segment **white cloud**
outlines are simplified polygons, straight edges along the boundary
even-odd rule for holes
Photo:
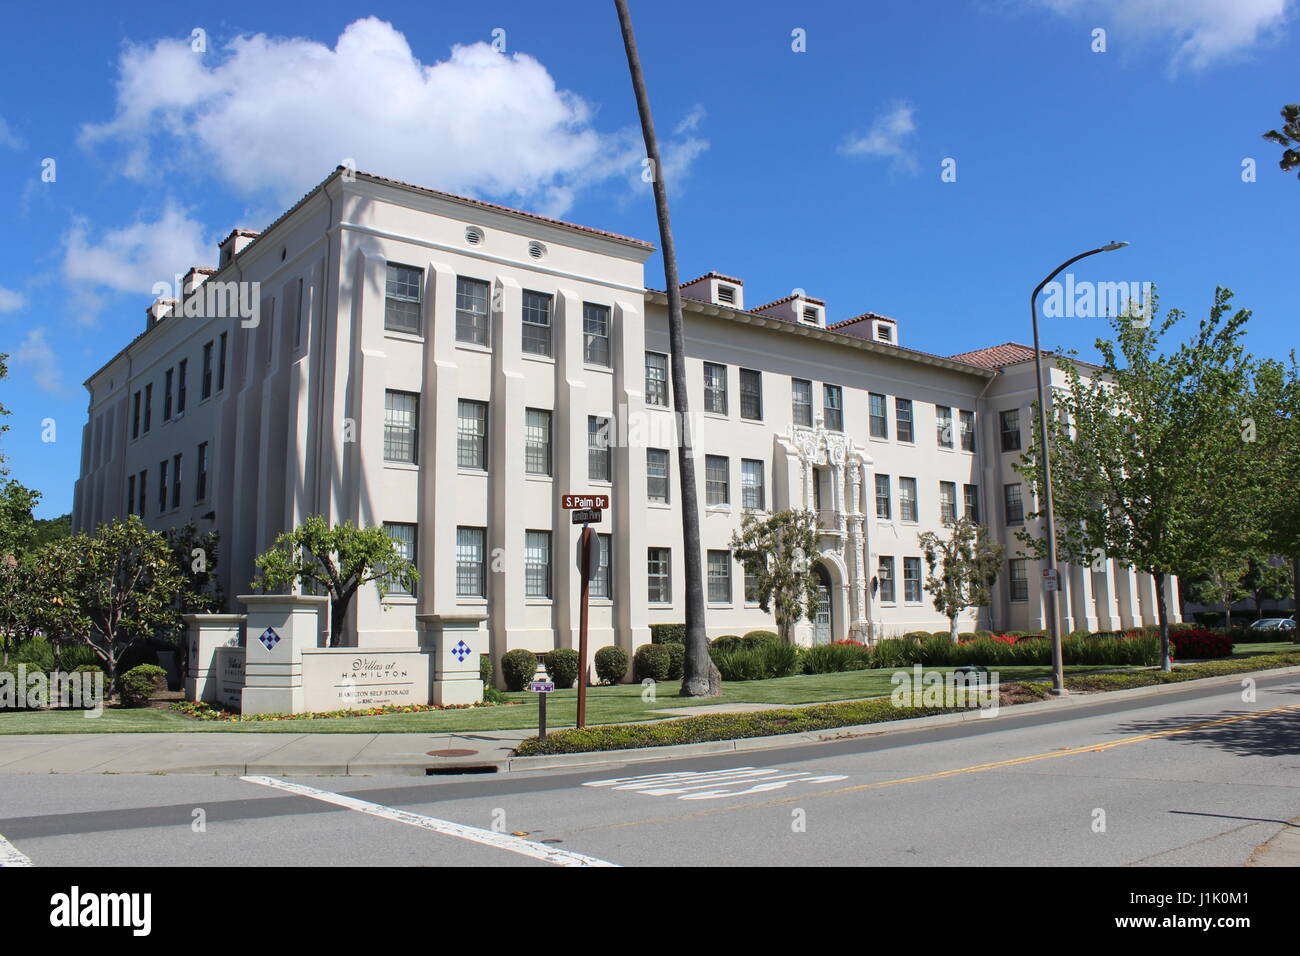
[[[914,173],[918,167],[917,158],[910,145],[912,136],[917,129],[912,105],[902,102],[895,102],[887,112],[877,117],[866,134],[851,135],[838,147],[841,153],[851,156],[869,156],[886,158],[892,161],[895,168]]]
[[[1170,63],[1172,73],[1183,69],[1200,70],[1218,61],[1228,59],[1279,33],[1295,7],[1295,0],[1029,0],[1030,4],[1048,8],[1058,13],[1096,20],[1096,26],[1109,28],[1114,24],[1140,38],[1172,37],[1176,44]]]
[[[26,305],[26,298],[22,293],[4,288],[0,286],[0,313],[15,311],[22,308]]]
[[[414,56],[405,37],[390,24],[372,17],[349,24],[332,48],[314,40],[257,35],[235,38],[219,54],[194,54],[187,40],[163,40],[125,50],[120,61],[116,116],[108,122],[82,128],[82,144],[113,143],[125,152],[121,166],[130,177],[147,181],[173,165],[209,171],[245,197],[272,196],[279,204],[294,201],[344,159],[355,160],[357,168],[462,194],[487,195],[561,214],[581,187],[627,172],[626,162],[640,163],[629,151],[626,131],[606,135],[593,128],[593,109],[577,95],[558,88],[544,65],[524,53],[500,54],[485,43],[454,46],[447,59],[426,65]]]
[[[129,292],[144,296],[152,296],[152,287],[159,282],[174,283],[176,274],[186,272],[191,266],[207,264],[215,258],[215,237],[205,237],[203,226],[176,204],[167,202],[156,218],[150,221],[140,218],[121,228],[107,230],[95,238],[89,223],[83,219],[76,220],[66,237],[62,271],[64,279],[72,285],[79,313],[85,321],[93,321],[103,292]]]
[[[62,373],[53,350],[46,341],[46,331],[43,327],[30,330],[11,358],[13,370],[24,370],[43,391],[58,395],[67,396],[68,390],[62,379]]]
[[[9,127],[4,118],[0,115],[0,148],[20,149],[24,145],[22,141],[13,130]]]

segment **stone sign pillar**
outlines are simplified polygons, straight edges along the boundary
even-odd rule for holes
[[[481,703],[483,694],[483,684],[480,678],[479,666],[480,654],[487,651],[487,633],[483,626],[486,613],[467,610],[453,614],[418,614],[417,619],[421,648],[431,653],[429,701],[436,705],[466,704]]]
[[[240,595],[238,599],[247,606],[245,680],[242,702],[242,714],[302,712],[304,703],[302,679],[302,651],[318,647],[321,633],[320,619],[328,612],[328,597],[308,595]]]
[[[184,687],[187,700],[220,703],[220,674],[217,662],[217,649],[225,647],[241,647],[243,640],[245,615],[233,614],[187,614],[181,616],[187,627],[187,648],[188,660]]]

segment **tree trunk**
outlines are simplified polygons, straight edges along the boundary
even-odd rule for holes
[[[1170,651],[1168,610],[1166,603],[1164,583],[1166,577],[1164,572],[1153,572],[1156,590],[1159,629],[1161,641],[1161,669],[1167,672],[1172,670]]]
[[[342,627],[350,597],[347,597],[332,598],[331,605],[330,638],[330,647],[339,647]]]
[[[677,265],[670,221],[667,193],[650,104],[626,0],[615,1],[650,168],[660,235],[668,303],[672,387],[679,441],[678,460],[684,557],[686,634],[681,696],[717,696],[720,692],[721,676],[709,655],[706,634],[698,501],[690,424],[682,313]]]
[[[958,630],[957,615],[953,615],[949,618],[950,622],[950,637],[953,644],[958,643]]]

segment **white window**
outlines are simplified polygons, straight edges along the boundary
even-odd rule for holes
[[[647,449],[646,453],[647,471],[647,494],[650,501],[664,503],[669,503],[670,496],[669,451],[662,449]]]
[[[551,552],[549,531],[530,531],[526,531],[525,554],[525,574],[526,596],[532,598],[551,598]]]
[[[610,367],[610,344],[609,331],[610,311],[609,307],[590,303],[584,303],[584,359],[587,364]]]
[[[726,505],[730,503],[729,492],[729,459],[724,456],[707,455],[705,464],[706,478],[706,505]]]
[[[416,560],[416,547],[417,537],[415,524],[384,522],[385,533],[394,543],[397,554],[402,558],[414,565]],[[402,594],[410,594],[407,580],[402,579],[389,582],[389,589],[391,593]]]
[[[936,406],[936,437],[939,447],[948,448],[954,448],[953,424],[952,411],[951,407],[941,406]]]
[[[486,598],[486,529],[479,527],[457,527],[456,554],[457,595],[461,597]]]
[[[961,447],[963,451],[975,452],[975,416],[973,411],[959,410],[960,424]]]
[[[419,334],[422,330],[421,309],[422,269],[388,263],[385,287],[385,329]]]
[[[921,559],[917,557],[904,557],[903,565],[904,601],[909,602],[920,602],[922,598],[921,575]]]
[[[742,418],[761,421],[763,416],[762,405],[762,379],[761,372],[754,370],[740,369],[740,393],[741,403],[740,414]]]
[[[878,566],[878,576],[879,600],[884,603],[894,603],[896,599],[895,590],[895,559],[891,556],[880,556]]]
[[[890,476],[886,474],[875,474],[875,484],[876,514],[878,518],[889,520],[892,516],[892,510],[890,480]]]
[[[824,408],[824,422],[827,429],[832,431],[843,432],[843,405],[842,390],[839,385],[823,384]]]
[[[707,555],[707,579],[708,601],[712,603],[730,603],[732,599],[731,570],[731,552],[726,550],[708,550]]]
[[[662,353],[646,352],[645,359],[645,400],[647,405],[662,407],[669,407],[668,363],[668,357]]]
[[[1021,483],[1004,485],[1004,516],[1006,524],[1024,524],[1024,510]]]
[[[763,461],[743,459],[742,464],[742,507],[751,510],[762,510],[766,507],[765,502],[765,470]]]
[[[794,424],[809,427],[813,425],[812,402],[812,384],[809,380],[792,379],[792,416]]]
[[[939,482],[940,513],[941,522],[953,525],[956,521],[956,484],[951,482]]]
[[[525,464],[527,474],[549,476],[551,473],[551,411],[529,408],[526,412],[525,435]]]
[[[980,519],[978,490],[978,486],[968,484],[963,486],[965,517],[974,523],[979,523]]]
[[[896,437],[899,442],[914,442],[913,427],[913,404],[911,400],[897,398],[895,402],[896,416]]]
[[[484,281],[462,277],[458,277],[456,296],[456,337],[457,341],[486,346],[490,340],[490,331],[488,311],[489,293],[489,284]]]
[[[705,399],[705,412],[727,415],[728,408],[727,401],[727,371],[726,366],[718,364],[705,362],[703,367]]]
[[[872,438],[888,439],[887,404],[886,396],[882,394],[869,393],[869,433]]]
[[[1028,600],[1028,581],[1026,565],[1026,559],[1010,559],[1009,564],[1009,597],[1011,602],[1024,602]]]
[[[915,478],[901,477],[899,481],[900,520],[910,522],[918,521],[917,483]]]
[[[647,551],[648,597],[649,603],[667,604],[672,602],[671,571],[671,551],[667,548],[652,548]]]
[[[612,481],[612,457],[609,432],[610,421],[607,417],[588,416],[589,481]]]
[[[552,355],[551,336],[551,313],[552,297],[546,294],[524,290],[522,298],[522,349],[523,353],[548,356]]]
[[[461,399],[458,404],[458,467],[477,470],[486,470],[488,463],[487,429],[488,425],[488,409],[486,403]]]
[[[592,575],[590,581],[590,596],[595,598],[612,599],[611,550],[611,536],[607,534],[597,534],[598,544],[598,558],[596,567],[592,569]]]
[[[385,394],[385,418],[384,451],[385,460],[400,462],[415,463],[417,459],[418,415],[419,396],[415,393],[387,390]]]

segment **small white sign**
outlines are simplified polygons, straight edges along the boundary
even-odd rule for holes
[[[1057,569],[1051,568],[1045,568],[1042,572],[1042,584],[1044,592],[1053,592],[1059,590],[1059,579]]]
[[[526,688],[528,691],[538,693],[549,693],[555,691],[555,686],[554,682],[540,681],[533,681],[528,684]]]

